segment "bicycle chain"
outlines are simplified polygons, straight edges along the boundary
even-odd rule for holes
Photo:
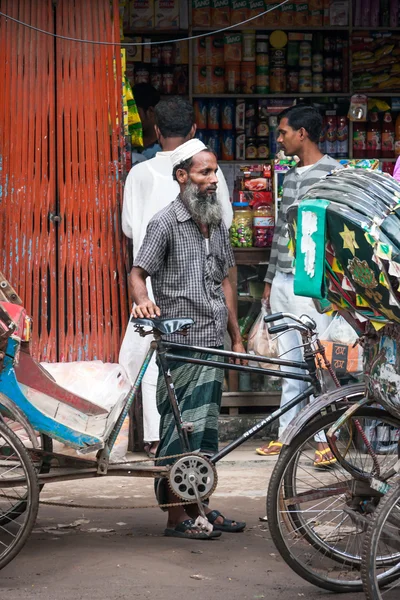
[[[151,504],[136,506],[104,506],[92,505],[74,504],[70,503],[56,502],[52,502],[39,499],[39,504],[49,506],[64,507],[86,509],[111,510],[128,510],[154,508],[171,508],[184,505],[192,505],[197,503],[195,502],[185,501],[161,504]],[[196,455],[202,456],[201,454],[194,452],[190,453],[183,453],[155,458],[148,458],[131,461],[124,461],[110,464],[109,466],[113,466],[135,464],[146,462],[154,462],[162,460],[166,460]],[[8,495],[0,494],[0,497],[5,497],[9,499],[24,501],[22,498],[14,497]],[[53,468],[66,468],[64,467],[50,467]]]

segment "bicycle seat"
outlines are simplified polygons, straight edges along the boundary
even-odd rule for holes
[[[142,327],[150,327],[157,330],[164,335],[169,335],[181,331],[185,331],[191,327],[194,323],[193,319],[188,318],[166,319],[157,318],[149,319],[144,319],[131,317],[130,321],[135,325]]]

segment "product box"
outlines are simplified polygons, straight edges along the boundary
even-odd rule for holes
[[[131,0],[130,5],[130,29],[133,31],[146,30],[154,28],[154,0]]]
[[[294,24],[297,27],[307,26],[309,18],[309,7],[308,2],[297,1],[295,5]]]
[[[323,11],[324,9],[324,0],[308,0],[309,10],[311,11],[315,10],[319,10]],[[328,2],[329,5],[330,1],[330,0]]]
[[[241,61],[242,57],[242,35],[239,33],[230,33],[224,35],[224,62],[232,62]]]
[[[207,66],[197,65],[193,67],[193,92],[196,94],[203,94],[208,93],[207,80]]]
[[[195,44],[194,43],[193,58],[193,65],[207,65],[206,44],[207,38],[204,37],[194,40]]]
[[[175,61],[174,61],[176,65],[184,65],[188,64],[189,60],[189,47],[188,42],[189,41],[185,40],[184,41],[176,42],[175,45]]]
[[[345,0],[341,1],[333,1],[330,6],[329,18],[331,26],[338,26],[343,27],[348,25],[349,17],[349,2]],[[363,7],[363,15],[366,12]],[[369,15],[369,8],[368,13]]]
[[[180,25],[180,4],[179,0],[155,0],[155,29],[179,29]]]
[[[230,5],[230,25],[234,25],[241,22],[246,20],[248,15],[248,4],[249,4],[248,0],[231,0]]]
[[[142,52],[143,46],[125,46],[123,43],[122,47],[126,49],[126,59],[127,63],[130,62],[142,62]],[[142,43],[142,37],[125,37],[124,42],[129,44],[134,43]]]
[[[236,160],[245,160],[245,148],[246,138],[244,133],[240,133],[236,135],[236,145],[235,156]]]
[[[212,94],[217,94],[224,93],[225,80],[224,79],[224,70],[223,66],[208,65],[206,68],[207,90],[207,93]]]
[[[281,7],[281,13],[280,24],[283,26],[292,26],[294,23],[295,7],[295,3],[293,2],[288,2],[282,6]]]
[[[265,0],[264,2],[265,6],[265,10],[270,11],[264,15],[264,25],[267,27],[273,27],[279,25],[281,21],[281,17],[282,13],[281,11],[280,2],[276,2],[276,0]]]
[[[233,200],[236,203],[247,203],[251,206],[254,206],[256,204],[267,204],[272,205],[273,201],[272,193],[267,191],[251,191],[247,190],[245,191],[241,191],[235,190]]]
[[[325,11],[316,9],[317,10],[313,10],[310,12],[309,23],[311,27],[321,27],[323,26],[324,18],[324,12]]]
[[[254,17],[261,14],[261,13],[265,12],[266,8],[265,7],[264,0],[249,0],[248,5],[248,18]],[[264,26],[265,22],[264,15],[256,19],[253,19],[248,25],[249,28],[253,27]]]
[[[206,39],[206,65],[224,65],[224,37],[220,35],[216,35],[212,36],[208,36]]]
[[[236,104],[235,117],[235,125],[236,131],[243,131],[245,128],[245,121],[246,103],[244,99],[242,100],[238,100]]]
[[[192,0],[192,25],[195,27],[206,27],[206,28],[211,26],[211,0]]]
[[[225,27],[230,25],[230,0],[211,0],[211,22],[213,27]]]

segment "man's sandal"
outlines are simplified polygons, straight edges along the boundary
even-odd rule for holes
[[[195,521],[192,519],[187,519],[182,522],[178,524],[175,528],[166,528],[164,532],[164,536],[201,540],[207,540],[216,538],[221,536],[221,531],[214,531],[207,533],[199,527],[195,525]],[[193,533],[194,530],[197,533]]]
[[[282,448],[282,443],[278,441],[271,441],[268,446],[264,451],[264,447],[257,448],[256,451],[257,454],[263,456],[272,456],[279,455]],[[277,448],[277,450],[273,450],[272,448]]]
[[[314,467],[318,467],[316,468],[330,466],[336,463],[337,459],[336,458],[332,456],[332,458],[329,458],[324,460],[314,461]],[[315,453],[316,456],[321,458],[322,459],[325,455],[329,453],[332,454],[331,448],[327,448],[323,450],[316,450]]]
[[[246,522],[237,522],[226,518],[217,510],[213,510],[206,515],[209,522],[213,525],[214,531],[223,532],[232,532],[230,533],[242,532],[246,526]],[[224,523],[216,523],[217,517],[222,517]]]

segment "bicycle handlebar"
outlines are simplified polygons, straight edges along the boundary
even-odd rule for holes
[[[264,322],[267,323],[273,322],[285,318],[294,321],[299,324],[302,328],[306,328],[310,331],[314,331],[316,328],[316,324],[312,318],[307,315],[301,315],[301,317],[297,317],[297,316],[291,313],[285,313],[279,312],[281,313],[276,313],[269,315],[264,316]],[[283,329],[279,331],[284,331]],[[278,331],[273,331],[276,333]]]
[[[278,325],[270,327],[269,328],[268,330],[270,334],[278,334],[288,330],[290,328],[288,324],[280,324],[282,325]]]

